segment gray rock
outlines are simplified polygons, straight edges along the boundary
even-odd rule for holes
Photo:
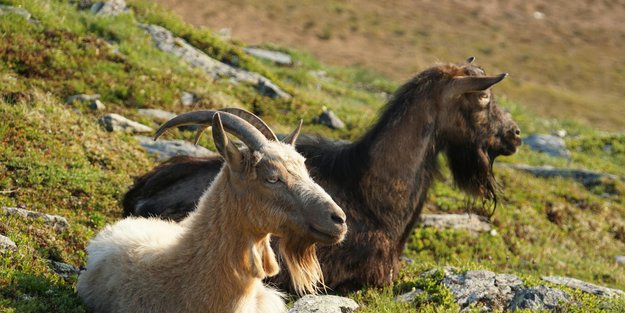
[[[2,211],[7,215],[18,216],[22,218],[33,219],[42,219],[44,224],[53,227],[57,232],[61,232],[68,228],[69,224],[67,220],[63,217],[55,215],[51,215],[33,211],[12,207],[2,207]]]
[[[314,121],[314,122],[320,124],[325,125],[333,129],[341,129],[345,127],[344,123],[337,117],[335,113],[330,110],[325,109]]]
[[[194,94],[189,92],[183,91],[181,95],[181,101],[184,106],[190,106],[194,104],[197,100],[197,96]]]
[[[496,274],[492,272],[484,270],[475,270],[464,273],[446,276],[443,280],[443,284],[448,288],[454,296],[459,306],[463,309],[478,305],[485,305],[484,309],[489,311],[495,309],[501,309],[506,308],[508,304],[512,299],[516,291],[522,288],[523,283],[517,276],[506,274]]]
[[[0,253],[3,253],[9,251],[13,251],[17,250],[17,247],[15,243],[9,238],[5,236],[1,235],[0,236]]]
[[[625,264],[625,256],[616,256],[615,259],[616,263],[619,264]]]
[[[557,177],[574,179],[582,183],[587,186],[592,186],[600,183],[602,179],[606,178],[608,179],[625,181],[625,179],[616,175],[592,171],[580,169],[558,168],[551,166],[533,166],[522,164],[517,164],[495,163],[499,167],[510,168],[527,172],[538,177]]]
[[[162,110],[158,109],[139,109],[138,112],[141,115],[149,118],[158,123],[162,123],[167,121],[175,117],[177,115],[176,114]]]
[[[53,261],[51,260],[47,260],[47,263],[53,270],[56,273],[60,276],[66,279],[70,279],[73,275],[78,275],[80,271],[79,268],[76,267],[72,265],[60,262]]]
[[[540,152],[546,153],[552,156],[557,157],[561,157],[570,158],[570,152],[566,148],[565,141],[561,138],[557,136],[537,134],[533,134],[523,139],[523,143],[528,146],[533,150]]]
[[[31,13],[26,10],[22,8],[16,7],[13,6],[0,4],[0,16],[1,16],[9,14],[14,14],[19,15],[26,19],[26,20],[31,21],[32,16]]]
[[[625,292],[621,290],[600,286],[582,281],[578,279],[568,277],[558,276],[542,276],[541,279],[559,285],[563,285],[574,289],[578,289],[584,292],[600,296],[610,297],[617,296],[625,296]]]
[[[279,65],[287,66],[291,66],[293,63],[292,59],[290,55],[282,52],[274,51],[269,50],[260,48],[252,47],[246,47],[242,49],[248,54],[260,59],[264,59],[272,62]]]
[[[116,16],[123,13],[129,12],[129,11],[124,0],[110,0],[103,2],[98,2],[93,4],[90,9],[92,13],[96,15],[107,16]]]
[[[99,120],[100,124],[109,132],[117,132],[140,133],[149,133],[154,132],[152,128],[137,122],[136,122],[114,113],[103,115]]]
[[[164,140],[160,139],[155,141],[151,138],[143,136],[135,136],[138,140],[141,146],[150,153],[154,153],[158,155],[160,160],[165,160],[178,155],[183,155],[197,157],[204,157],[214,155],[215,153],[203,147],[194,145],[191,143],[181,140]]]
[[[405,303],[410,303],[414,301],[417,296],[423,292],[423,291],[424,290],[412,288],[414,289],[408,292],[397,296],[395,299],[396,302]]]
[[[286,99],[292,98],[289,94],[283,91],[264,76],[233,67],[210,57],[203,52],[197,49],[181,38],[174,36],[169,30],[157,25],[141,25],[152,37],[155,42],[157,47],[163,51],[174,55],[180,58],[192,67],[199,68],[215,79],[220,78],[232,78],[238,81],[244,82],[256,85],[258,90],[271,97],[278,97]]]
[[[76,94],[78,95],[73,95],[68,97],[65,101],[66,104],[70,104],[70,105],[77,101],[86,102],[91,102],[99,99],[101,95],[97,94],[92,95],[82,94]]]
[[[433,227],[439,229],[446,229],[450,228],[457,229],[463,229],[475,233],[485,233],[491,231],[491,224],[487,220],[487,219],[481,216],[469,214],[421,214],[422,225],[425,227]]]
[[[96,99],[96,100],[91,101],[89,105],[89,108],[94,111],[102,111],[106,109],[106,107],[100,100]]]
[[[354,312],[360,306],[353,300],[348,298],[331,295],[319,295],[321,296],[306,295],[298,300],[291,309],[289,309],[288,313],[347,313]]]
[[[545,310],[554,311],[562,309],[562,304],[571,303],[571,298],[568,294],[561,290],[540,285],[517,291],[513,299],[507,308],[511,311],[520,309],[541,310]]]

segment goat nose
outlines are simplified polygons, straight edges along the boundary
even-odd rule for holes
[[[345,216],[339,216],[338,214],[334,213],[332,213],[331,216],[331,220],[335,223],[341,225],[345,223]]]

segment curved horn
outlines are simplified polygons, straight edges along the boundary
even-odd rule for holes
[[[295,130],[294,130],[282,140],[282,142],[290,145],[294,146],[297,139],[299,135],[303,124],[303,121],[304,120],[300,119],[299,123]]]
[[[452,83],[452,90],[457,94],[462,94],[472,92],[482,91],[487,89],[504,79],[509,74],[503,73],[496,76],[471,76],[457,77],[453,78]]]
[[[237,116],[226,112],[220,113],[220,115],[225,130],[238,138],[252,150],[259,150],[267,141],[261,132],[244,120]],[[154,140],[158,139],[161,135],[169,129],[175,127],[187,125],[196,125],[211,126],[213,121],[213,117],[217,111],[207,110],[184,113],[177,116],[164,123],[157,131],[155,135]],[[199,131],[203,131],[206,127],[202,127]],[[199,140],[199,135],[195,137]]]
[[[236,108],[223,108],[218,111],[226,112],[237,116],[243,119],[255,127],[269,140],[278,141],[277,137],[275,134],[263,120],[256,115],[248,111],[242,109]]]

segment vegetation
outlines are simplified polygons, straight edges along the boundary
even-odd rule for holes
[[[122,216],[119,200],[136,175],[142,174],[157,164],[155,157],[144,152],[131,135],[105,132],[96,122],[101,112],[90,111],[84,103],[64,104],[65,97],[79,93],[99,93],[108,110],[150,124],[135,112],[137,108],[159,108],[176,112],[187,111],[179,99],[184,90],[199,95],[198,108],[213,108],[239,105],[260,114],[275,130],[285,132],[301,117],[305,122],[305,131],[339,139],[351,139],[362,133],[398,83],[361,68],[327,67],[305,52],[272,46],[290,54],[297,61],[294,67],[281,67],[243,55],[242,43],[223,40],[208,29],[191,27],[175,16],[146,1],[131,2],[134,13],[111,17],[96,17],[87,10],[77,10],[77,4],[59,0],[0,0],[2,4],[20,6],[32,13],[35,24],[15,14],[2,15],[0,23],[0,206],[15,206],[66,217],[72,226],[64,232],[57,232],[41,222],[0,215],[0,233],[14,240],[19,250],[0,254],[0,312],[87,312],[74,293],[76,277],[65,279],[54,273],[46,260],[58,261],[80,266],[85,264],[85,246],[94,233]],[[614,257],[625,252],[625,184],[618,180],[605,180],[592,187],[567,179],[541,179],[509,169],[495,168],[502,190],[500,203],[492,218],[497,234],[473,235],[460,230],[415,229],[404,254],[415,262],[405,266],[394,286],[381,289],[366,289],[349,295],[363,305],[363,312],[458,311],[449,292],[441,283],[441,274],[420,278],[423,271],[450,265],[464,269],[484,269],[520,275],[529,285],[540,284],[540,275],[564,275],[615,288],[625,289],[625,270],[614,262]],[[505,95],[500,95],[500,104],[510,110],[525,134],[563,129],[568,131],[567,144],[571,150],[571,160],[549,157],[522,147],[516,155],[498,161],[583,168],[625,176],[625,135],[599,132],[578,121],[542,119],[514,101],[513,86],[508,86]],[[211,79],[205,74],[158,50],[147,33],[137,26],[136,22],[161,24],[215,58],[263,74],[295,96],[292,100],[269,99],[258,94],[252,86]],[[481,209],[453,187],[448,177],[436,184],[427,205],[428,212],[477,212]],[[625,304],[619,300],[606,300],[569,290],[581,306],[571,306],[570,311],[623,311]],[[331,130],[311,122],[324,106],[333,109],[346,123],[346,129]],[[414,287],[427,291],[410,304],[394,303],[395,296]],[[194,134],[173,132],[167,136],[191,139]],[[211,147],[210,136],[203,136],[201,144]]]

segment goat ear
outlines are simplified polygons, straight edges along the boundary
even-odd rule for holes
[[[236,171],[240,170],[242,162],[242,154],[238,149],[228,138],[224,130],[222,122],[219,113],[215,113],[213,117],[212,126],[213,139],[216,147],[218,151],[224,158],[231,168]]]
[[[294,146],[300,133],[303,124],[303,120],[300,119],[299,123],[296,129],[294,130],[282,140],[282,142],[290,145]]]
[[[452,90],[454,94],[458,95],[466,93],[473,92],[483,91],[491,87],[505,78],[509,74],[503,73],[496,76],[473,76],[457,77],[453,79],[452,84]]]
[[[467,64],[471,64],[475,61],[475,57],[471,56],[472,57],[467,58],[465,63]]]

